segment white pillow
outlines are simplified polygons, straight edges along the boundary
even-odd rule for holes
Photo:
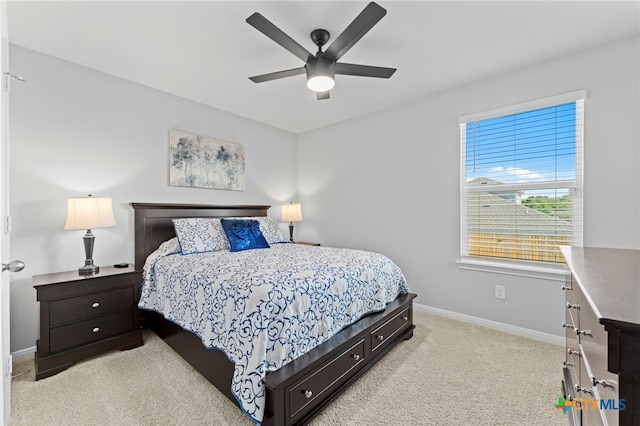
[[[219,218],[180,218],[178,219],[173,219],[174,229],[180,245],[182,254],[189,254],[225,250],[230,250],[229,242],[223,229]]]
[[[258,221],[262,233],[269,244],[289,242],[289,239],[280,228],[277,221],[270,217],[262,216],[256,217],[243,217],[237,219],[247,219],[254,220]]]

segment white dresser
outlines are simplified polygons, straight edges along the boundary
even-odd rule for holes
[[[560,247],[571,271],[571,276],[564,287],[566,302],[566,319],[563,325],[566,330],[566,354],[563,387],[565,401],[574,401],[574,408],[568,412],[571,423],[578,425],[640,425],[640,251],[632,250],[580,247]]]

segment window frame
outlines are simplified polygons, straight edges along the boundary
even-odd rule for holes
[[[583,195],[584,173],[584,103],[587,96],[586,90],[579,90],[567,93],[505,107],[459,117],[460,135],[460,228],[459,253],[460,257],[456,262],[461,269],[546,279],[554,281],[565,281],[567,270],[566,266],[559,263],[474,256],[468,255],[468,211],[468,195],[472,192],[476,192],[480,189],[466,186],[466,127],[467,123],[501,117],[574,102],[576,103],[576,161],[575,180],[554,181],[539,183],[507,184],[499,185],[500,190],[534,189],[538,187],[551,188],[569,188],[571,196],[571,246],[583,246]]]

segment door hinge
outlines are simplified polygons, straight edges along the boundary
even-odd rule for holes
[[[4,227],[4,233],[7,235],[11,233],[11,216],[7,215],[4,219],[4,224],[3,229]]]
[[[6,357],[6,362],[5,375],[10,377],[13,371],[13,368],[12,355],[8,355],[7,359]]]
[[[26,81],[23,77],[19,75],[15,75],[8,72],[4,72],[4,77],[5,75],[4,82],[4,89],[6,92],[10,92],[11,86],[11,80],[13,79],[17,80],[21,82],[26,82]]]

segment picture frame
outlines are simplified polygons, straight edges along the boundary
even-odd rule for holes
[[[174,186],[198,188],[243,191],[245,187],[245,153],[243,144],[220,140],[212,137],[200,135],[176,129],[170,129],[169,164],[169,185]]]

